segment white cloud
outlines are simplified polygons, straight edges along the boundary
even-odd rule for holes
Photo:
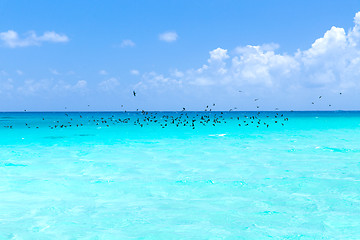
[[[14,83],[13,79],[9,78],[5,80],[0,80],[0,93],[5,94],[3,93],[8,94],[14,89]]]
[[[73,87],[75,89],[85,89],[87,86],[87,81],[83,80],[79,80]]]
[[[19,75],[23,75],[23,72],[20,70],[16,70],[16,73]]]
[[[73,84],[66,82],[62,80],[55,81],[51,79],[43,79],[39,80],[27,79],[16,88],[16,89],[20,94],[25,96],[32,95],[36,95],[40,94],[46,96],[46,94],[62,94],[65,92],[73,92],[84,93],[88,90],[87,85],[87,81],[83,80],[80,80]],[[13,85],[12,90],[14,87]]]
[[[161,34],[159,34],[159,40],[167,42],[172,42],[176,41],[178,37],[177,33],[173,31],[168,31],[170,32],[165,32]]]
[[[107,71],[103,70],[100,70],[99,73],[101,75],[107,75],[108,74]]]
[[[102,81],[98,84],[98,85],[100,89],[100,90],[105,91],[114,91],[119,84],[119,81],[115,78],[113,77],[106,80]]]
[[[208,61],[209,63],[219,61],[219,62],[224,60],[230,57],[227,54],[227,50],[219,48],[216,49],[209,52],[210,54],[210,59]]]
[[[132,40],[128,39],[126,39],[122,41],[120,45],[120,47],[124,48],[127,47],[134,47],[135,45],[135,44]]]
[[[134,69],[130,71],[130,74],[135,75],[139,75],[140,74],[138,70]]]
[[[184,76],[184,73],[180,71],[177,69],[173,70],[175,71],[171,71],[171,74],[173,77],[180,78]]]
[[[256,46],[251,45],[238,47],[233,51],[229,52],[226,48],[217,48],[209,52],[209,60],[199,68],[195,68],[182,71],[177,70],[170,72],[169,77],[164,74],[157,74],[153,73],[144,74],[141,82],[141,86],[145,87],[154,87],[166,84],[170,84],[186,86],[190,87],[195,85],[202,86],[213,86],[226,88],[230,86],[253,86],[257,88],[276,89],[318,88],[337,89],[360,87],[360,12],[358,12],[354,19],[354,27],[347,32],[343,28],[333,27],[325,33],[323,37],[316,39],[309,49],[303,50],[299,50],[293,54],[277,53],[278,45],[273,43]],[[166,33],[161,36],[162,40],[168,41],[176,40],[176,33],[173,35]]]
[[[181,86],[182,82],[183,81],[170,77],[165,77],[165,76],[161,74],[157,74],[156,72],[150,72],[142,75],[143,81],[142,81],[137,84],[136,84],[134,88],[150,88],[154,87],[159,88],[165,91],[166,91],[167,88],[177,87]]]
[[[49,91],[49,88],[50,90],[52,86],[51,81],[45,79],[37,81],[36,81],[32,79],[28,79],[24,81],[24,83],[17,88],[18,92],[19,92],[23,95],[33,95],[40,92],[44,93],[45,92]]]
[[[49,69],[50,73],[54,75],[60,75],[60,73],[55,69]]]
[[[48,87],[47,91],[62,93],[65,91],[66,92],[75,92],[83,94],[84,93],[88,91],[87,85],[87,81],[83,80],[80,80],[73,84],[61,80],[52,84],[50,80],[49,89]]]
[[[8,30],[7,32],[1,32],[0,35],[0,41],[1,39],[3,45],[7,47],[14,48],[18,47],[39,46],[44,42],[54,42],[52,43],[68,42],[69,38],[65,35],[63,34],[59,34],[53,31],[49,32],[49,31],[44,33],[43,35],[37,36],[37,34],[33,31],[31,31],[26,34],[25,34],[24,38],[19,37],[18,33],[12,30]]]
[[[41,36],[39,36],[37,37],[35,33],[32,33],[33,39],[39,42],[68,42],[69,40],[69,39],[66,35],[62,35],[54,32],[55,31],[48,32],[50,31],[46,32]]]

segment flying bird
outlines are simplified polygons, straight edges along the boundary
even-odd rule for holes
[[[133,95],[136,96],[136,92],[134,91],[133,90]]]

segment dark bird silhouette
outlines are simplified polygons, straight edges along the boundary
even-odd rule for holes
[[[134,90],[133,92],[133,96],[136,96],[136,92]]]

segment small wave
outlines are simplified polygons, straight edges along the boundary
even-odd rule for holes
[[[28,166],[23,164],[19,164],[8,162],[7,163],[3,163],[4,166],[11,167],[23,167]]]
[[[86,137],[89,136],[95,136],[95,134],[77,134],[76,136]]]
[[[228,134],[211,134],[208,136],[215,136],[222,137]]]
[[[64,136],[47,136],[43,138],[52,139],[63,139],[67,137]]]

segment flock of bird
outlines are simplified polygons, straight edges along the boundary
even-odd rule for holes
[[[178,112],[167,113],[163,112],[149,112],[137,109],[137,112],[131,112],[123,111],[120,115],[112,113],[107,117],[103,114],[79,113],[74,112],[70,113],[64,113],[64,117],[59,120],[41,118],[42,121],[45,121],[47,126],[52,129],[71,128],[77,127],[76,128],[93,125],[100,127],[110,127],[116,125],[132,125],[142,127],[150,125],[154,126],[155,125],[164,128],[173,126],[176,127],[189,127],[193,129],[203,126],[215,126],[228,123],[241,127],[247,127],[252,126],[269,128],[272,124],[283,126],[290,119],[284,115],[284,112],[259,112],[261,111],[253,112],[234,112],[238,109],[235,107],[226,111],[212,111],[211,107],[208,104],[203,111],[197,112],[187,112],[185,108]],[[46,124],[41,124],[39,125],[37,120],[36,124],[30,122],[24,123],[26,128],[37,128],[42,127]],[[13,125],[6,124],[2,127],[13,129]],[[133,96],[136,97],[136,92],[133,90]],[[259,98],[255,98],[254,102],[259,101]],[[215,102],[211,105],[215,108]],[[323,98],[319,95],[319,99]]]
[[[240,112],[244,115],[240,115],[235,112],[232,114],[226,116],[227,112],[214,112],[210,113],[200,112],[184,112],[186,111],[168,113],[160,112],[150,112],[140,111],[138,112],[130,112],[117,114],[111,113],[106,118],[104,114],[78,113],[64,113],[64,117],[59,120],[54,120],[51,116],[47,120],[44,116],[40,119],[45,122],[39,124],[39,121],[24,123],[26,128],[39,128],[47,125],[50,129],[77,128],[87,126],[110,127],[116,125],[129,125],[144,127],[149,125],[154,126],[158,126],[161,128],[172,127],[189,127],[193,129],[202,126],[212,126],[214,127],[221,124],[228,124],[230,123],[240,127],[254,126],[259,127],[263,126],[267,128],[272,124],[278,124],[284,126],[284,122],[290,120],[281,113],[274,113],[274,115],[267,114],[266,116],[261,116],[261,112],[254,113],[252,112]],[[4,126],[6,127],[13,128],[13,126]]]

